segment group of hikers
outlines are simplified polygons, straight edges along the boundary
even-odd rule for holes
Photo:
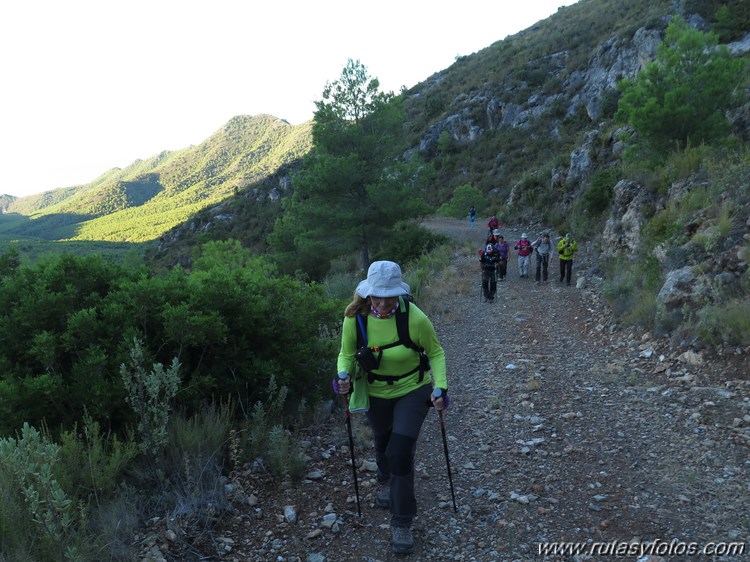
[[[344,398],[357,509],[361,516],[359,492],[350,412],[364,412],[372,430],[379,487],[373,498],[374,506],[390,510],[391,547],[395,553],[405,554],[414,551],[414,538],[411,527],[417,512],[414,465],[417,440],[430,408],[436,409],[441,425],[444,451],[454,511],[456,507],[443,414],[450,407],[445,354],[432,323],[409,295],[410,287],[403,280],[400,266],[392,261],[376,261],[369,266],[367,277],[357,285],[352,301],[345,309],[336,378],[333,382],[334,393]],[[505,279],[511,247],[500,233],[500,222],[493,216],[488,223],[489,233],[484,247],[480,252],[483,293],[487,301],[494,300],[498,274],[501,281]],[[547,282],[549,261],[553,248],[549,233],[545,233],[532,243],[525,232],[512,248],[517,251],[519,276],[529,278],[530,258],[535,252],[537,257],[536,282]],[[573,256],[579,247],[569,232],[554,246],[560,255],[560,280],[570,284]],[[469,216],[473,226],[475,212]]]
[[[578,249],[578,244],[569,232],[553,245],[549,233],[545,232],[534,241],[530,242],[528,234],[524,232],[512,248],[517,251],[519,278],[529,278],[531,256],[536,254],[536,265],[535,278],[536,284],[548,283],[548,276],[549,264],[553,249],[558,251],[560,262],[560,283],[565,281],[569,287],[571,283],[573,258],[575,253]],[[485,302],[494,302],[497,289],[497,282],[506,280],[507,273],[507,267],[511,249],[509,243],[499,231],[500,223],[496,217],[492,215],[487,224],[489,231],[484,246],[479,252],[479,259],[482,276],[482,294]]]

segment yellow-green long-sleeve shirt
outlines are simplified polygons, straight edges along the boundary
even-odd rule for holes
[[[431,321],[414,303],[409,303],[409,334],[412,341],[424,349],[430,363],[434,386],[447,389],[446,364],[444,350],[440,344]],[[399,376],[410,371],[419,365],[419,354],[414,350],[402,345],[398,345],[382,351],[382,357],[379,368],[373,374]],[[354,374],[358,324],[356,317],[345,317],[343,322],[341,346],[337,362],[337,371]],[[419,383],[419,372],[414,374],[390,384],[384,381],[374,381],[368,384],[368,392],[370,396],[382,398],[394,398],[402,396],[425,384],[430,384],[429,376]],[[398,341],[395,315],[384,320],[371,316],[367,317],[367,341],[369,347],[382,346]]]
[[[562,238],[557,244],[557,249],[561,260],[573,260],[574,254],[578,249],[578,245],[576,241],[571,238]]]

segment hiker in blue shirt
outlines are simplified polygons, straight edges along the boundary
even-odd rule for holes
[[[474,228],[475,221],[476,215],[476,210],[474,206],[472,205],[469,210],[468,219],[469,217],[470,227]]]

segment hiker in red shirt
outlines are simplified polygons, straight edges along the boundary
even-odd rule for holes
[[[521,278],[529,278],[530,257],[533,252],[533,247],[528,239],[528,233],[523,233],[520,240],[516,243],[514,247],[518,252],[518,262],[519,274]]]
[[[489,229],[489,234],[492,234],[494,230],[499,229],[500,225],[500,223],[494,214],[493,216],[491,216],[487,224],[487,225]]]

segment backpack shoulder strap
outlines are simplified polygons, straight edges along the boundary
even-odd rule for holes
[[[405,297],[399,297],[399,307],[396,313],[396,323],[398,335],[401,344],[409,348],[419,351],[422,349],[411,340],[409,332],[409,309],[411,299],[407,296]]]
[[[357,344],[357,350],[367,345],[366,331],[367,321],[367,316],[362,314],[358,312],[356,316],[357,326],[356,330]]]

